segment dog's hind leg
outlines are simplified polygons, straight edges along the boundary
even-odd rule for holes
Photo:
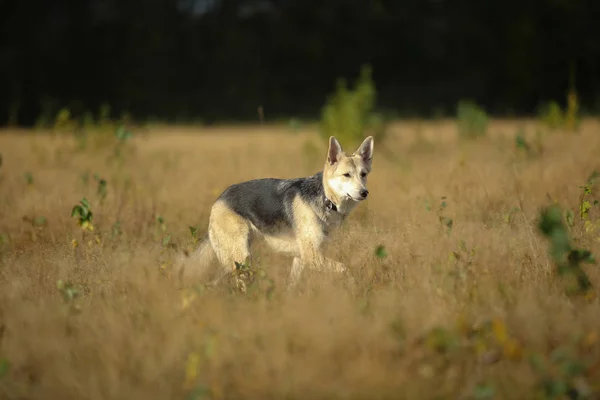
[[[222,278],[235,269],[235,262],[243,263],[250,258],[249,244],[250,245],[251,230],[249,222],[229,208],[225,202],[217,202],[212,208],[209,223],[209,239],[216,255],[221,265],[221,269],[212,284],[217,284]]]

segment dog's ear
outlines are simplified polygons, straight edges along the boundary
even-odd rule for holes
[[[327,161],[329,165],[333,165],[339,161],[343,152],[342,148],[340,144],[335,137],[331,136],[329,140],[329,145]]]
[[[374,144],[374,140],[372,136],[368,136],[362,143],[358,149],[358,150],[353,154],[358,155],[362,158],[363,162],[370,164],[373,156]]]

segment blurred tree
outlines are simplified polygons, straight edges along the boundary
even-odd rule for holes
[[[590,107],[600,101],[600,30],[595,26],[600,13],[600,3],[593,0],[509,0],[479,3],[468,0],[212,0],[8,0],[0,3],[0,62],[0,125],[11,120],[30,125],[41,113],[52,114],[60,106],[70,106],[76,115],[86,110],[97,111],[101,103],[109,103],[116,114],[127,110],[140,119],[152,116],[173,121],[200,118],[207,120],[257,119],[257,108],[263,105],[267,120],[280,116],[318,116],[327,95],[333,91],[337,77],[357,78],[361,64],[371,64],[378,92],[378,106],[408,114],[428,114],[435,110],[453,113],[458,100],[471,97],[491,112],[532,113],[541,102],[554,99],[564,102],[572,67],[583,106]]]

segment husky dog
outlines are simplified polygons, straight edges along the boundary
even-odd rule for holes
[[[220,272],[213,285],[235,268],[235,263],[251,262],[250,245],[254,238],[262,238],[273,250],[293,255],[289,285],[294,286],[298,281],[304,268],[342,272],[347,271],[343,264],[325,257],[322,253],[323,245],[329,234],[338,227],[358,203],[366,199],[369,193],[367,189],[367,177],[371,170],[374,145],[373,136],[367,137],[353,154],[346,155],[337,139],[332,136],[329,140],[329,146],[324,169],[311,176],[293,179],[280,179],[270,178],[251,180],[230,186],[218,197],[211,209],[207,234],[198,249],[191,254],[188,260],[180,264],[180,274],[189,272],[194,275],[202,272],[217,259],[221,265]]]

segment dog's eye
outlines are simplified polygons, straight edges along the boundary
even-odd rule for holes
[[[343,174],[343,176],[349,178],[351,176],[350,173],[347,173]]]
[[[365,177],[367,174],[364,172],[362,172],[361,175],[361,177]]]

